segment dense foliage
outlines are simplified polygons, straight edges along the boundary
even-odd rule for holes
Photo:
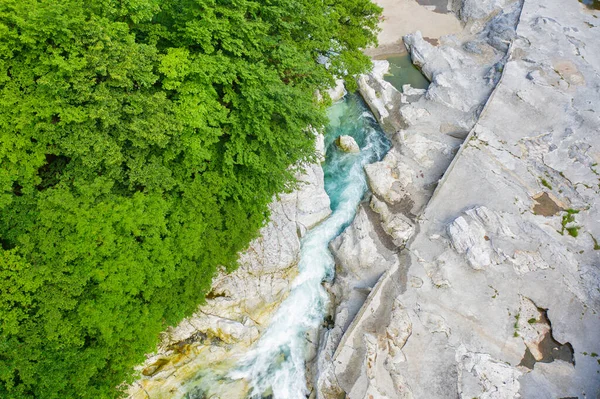
[[[159,332],[192,312],[203,299],[218,265],[234,268],[237,253],[254,237],[267,216],[267,205],[274,194],[290,187],[294,163],[312,158],[313,138],[306,126],[324,123],[323,107],[315,100],[314,91],[331,86],[334,76],[350,76],[363,70],[369,62],[358,49],[372,43],[380,9],[365,0],[0,0],[0,335],[0,398],[99,398],[120,396],[116,386],[128,378],[134,364],[155,347]]]

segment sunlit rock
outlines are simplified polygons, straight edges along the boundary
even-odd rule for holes
[[[343,97],[346,93],[346,90],[344,84],[344,80],[342,79],[337,79],[335,83],[336,83],[335,87],[332,88],[328,90],[328,94],[333,102],[337,101],[343,98]]]
[[[178,397],[186,393],[208,389],[230,399],[243,398],[247,395],[247,387],[243,381],[227,381],[222,378],[233,365],[233,358],[246,352],[260,336],[271,317],[290,292],[291,283],[297,274],[301,235],[331,214],[329,198],[324,190],[323,172],[320,165],[306,165],[303,172],[299,174],[299,188],[291,193],[281,195],[279,200],[271,204],[271,218],[269,223],[261,229],[259,237],[251,242],[249,248],[239,255],[239,269],[231,273],[220,273],[213,280],[212,290],[207,296],[207,303],[201,306],[195,314],[165,332],[160,346],[139,369],[141,376],[129,389],[130,398],[134,399],[150,397]],[[323,147],[322,135],[316,133],[317,147]],[[208,373],[202,375],[203,369]]]
[[[351,136],[344,135],[340,136],[335,140],[337,145],[342,151],[350,153],[356,153],[360,152],[360,149],[358,145],[355,140]]]
[[[369,185],[374,194],[371,205],[379,215],[366,221],[358,218],[348,230],[377,231],[390,235],[390,219],[399,214],[415,222],[415,233],[407,242],[395,283],[397,291],[386,292],[382,301],[380,287],[391,281],[385,272],[358,312],[345,331],[323,374],[322,389],[338,389],[350,397],[404,398],[408,391],[414,398],[512,398],[579,397],[600,393],[598,374],[600,291],[598,210],[600,145],[597,133],[600,75],[600,42],[596,40],[599,14],[581,4],[556,1],[453,1],[467,25],[462,36],[447,38],[435,47],[417,33],[406,38],[413,60],[432,81],[424,96],[405,97],[396,116],[404,114],[404,128],[389,131],[394,145],[384,160],[366,168]],[[386,92],[365,77],[365,99],[387,119],[398,104],[385,103]],[[352,243],[357,247],[370,243],[367,235]],[[389,380],[395,382],[394,394],[387,394]]]

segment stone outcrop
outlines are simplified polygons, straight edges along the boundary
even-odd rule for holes
[[[258,338],[279,305],[289,293],[292,280],[297,274],[297,265],[300,248],[300,239],[306,231],[330,215],[329,198],[324,190],[323,171],[319,164],[305,166],[303,174],[299,176],[300,186],[296,191],[283,195],[271,204],[271,221],[260,231],[260,235],[239,258],[239,268],[231,273],[222,273],[213,279],[212,291],[207,295],[206,304],[202,305],[194,315],[184,320],[177,326],[166,331],[157,352],[150,355],[144,365],[140,366],[141,376],[129,389],[130,398],[168,398],[181,396],[188,392],[204,369],[225,370],[233,365],[235,356],[245,352]],[[223,398],[244,397],[244,384],[238,381],[219,388]],[[324,153],[322,136],[316,135],[320,154]]]
[[[342,135],[343,136],[339,136],[336,140],[336,144],[342,151],[350,153],[356,153],[360,152],[360,149],[358,145],[354,139],[350,136]]]
[[[353,397],[368,397],[382,391],[390,393],[395,392],[398,381],[393,381],[394,373],[387,369],[392,365],[386,361],[388,354],[398,354],[403,342],[410,333],[410,324],[402,325],[402,316],[392,316],[395,306],[390,301],[403,283],[399,268],[401,261],[396,248],[384,231],[377,231],[379,224],[371,222],[371,218],[377,217],[365,202],[359,210],[353,224],[331,243],[330,247],[339,265],[334,283],[329,290],[334,301],[333,324],[330,329],[322,330],[315,387],[317,397],[339,397],[340,393],[345,393]],[[377,323],[380,319],[386,320],[392,317],[399,319],[398,324],[391,326]],[[380,338],[390,336],[391,342]]]
[[[341,99],[347,93],[345,89],[344,82],[342,79],[337,79],[335,83],[336,83],[335,87],[332,88],[328,90],[328,94],[332,101],[337,101]]]
[[[339,306],[334,323],[324,335],[316,386],[317,398],[536,398],[595,397],[600,395],[600,333],[600,224],[600,183],[598,166],[600,159],[600,40],[600,14],[575,1],[461,1],[453,2],[466,27],[463,36],[443,39],[435,48],[416,34],[405,38],[413,59],[432,83],[427,92],[410,98],[382,84],[380,69],[358,81],[367,101],[392,138],[394,146],[383,161],[365,168],[373,194],[370,204],[375,217],[359,216],[337,241],[353,240],[353,249],[369,246],[375,235],[394,256],[377,262],[377,271],[385,270],[352,320],[343,304],[357,292],[336,297]],[[359,255],[334,245],[340,275],[356,269]]]
[[[373,0],[377,4],[384,9],[380,24],[381,30],[378,35],[378,47],[366,49],[365,54],[374,57],[384,54],[396,54],[405,50],[402,41],[403,36],[420,29],[428,39],[434,41],[446,35],[459,33],[462,29],[461,22],[450,13],[449,3],[453,1],[443,0]]]
[[[391,136],[394,146],[382,163],[370,165],[368,173],[380,175],[376,180],[384,181],[404,198],[401,202],[414,215],[418,214],[431,196],[439,180],[449,165],[469,131],[474,125],[484,105],[498,81],[506,58],[507,45],[500,46],[497,31],[501,31],[503,40],[510,40],[515,35],[515,29],[521,6],[521,1],[505,1],[502,8],[492,6],[493,14],[481,19],[477,25],[467,27],[461,36],[442,38],[438,46],[431,45],[419,32],[405,36],[404,41],[413,61],[431,82],[426,92],[409,88],[401,93],[383,79],[388,67],[387,61],[375,61],[374,70],[368,75],[360,76],[358,80],[360,91],[384,129]],[[467,8],[471,2],[465,1]],[[492,2],[477,2],[487,4]]]
[[[367,103],[380,124],[386,131],[394,131],[404,126],[402,119],[398,116],[399,104],[401,104],[401,94],[388,82],[383,79],[389,68],[389,61],[381,60],[373,60],[373,67],[371,72],[367,75],[360,75],[357,80],[360,93]]]

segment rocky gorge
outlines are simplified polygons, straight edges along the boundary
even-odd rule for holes
[[[431,83],[425,91],[406,86],[399,90],[385,80],[388,62],[376,60],[371,74],[358,77],[359,90],[393,145],[383,160],[364,167],[371,192],[360,205],[352,224],[329,245],[337,266],[334,280],[325,283],[330,300],[324,323],[307,334],[307,381],[312,398],[594,398],[600,396],[600,226],[599,193],[600,127],[600,13],[576,1],[507,0],[453,0],[444,5],[445,17],[458,19],[447,24],[449,31],[409,34],[402,39],[414,62]],[[180,398],[204,384],[219,385],[223,375],[205,370],[228,370],[263,334],[280,303],[290,294],[303,236],[331,213],[321,165],[307,165],[299,189],[273,202],[271,220],[241,258],[239,270],[216,278],[206,302],[195,315],[165,333],[162,345],[140,368],[141,378],[129,389],[131,398]],[[245,382],[238,380],[224,385],[213,397],[227,398],[246,397]],[[437,6],[411,1],[439,18]],[[319,149],[324,153],[323,136],[316,135]],[[393,11],[384,1],[384,15]],[[384,26],[383,36],[394,37]],[[388,43],[397,52],[396,41]]]

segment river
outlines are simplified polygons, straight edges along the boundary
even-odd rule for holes
[[[332,212],[330,216],[307,233],[302,239],[298,275],[294,281],[290,294],[279,307],[266,330],[256,344],[237,363],[231,370],[203,370],[186,397],[190,399],[203,398],[220,398],[227,395],[227,386],[238,380],[244,380],[249,388],[248,397],[254,399],[264,398],[283,399],[305,399],[309,393],[307,386],[305,361],[307,352],[306,334],[323,323],[329,298],[322,283],[334,278],[335,263],[327,245],[353,221],[359,205],[368,189],[364,166],[382,159],[390,147],[390,143],[363,101],[358,95],[350,94],[328,108],[329,124],[325,130],[326,157],[323,166],[325,178],[325,190],[330,198]],[[338,148],[334,141],[341,135],[348,135],[353,137],[361,149],[360,153],[345,153]]]
[[[325,177],[325,189],[330,198],[332,213],[327,219],[307,233],[302,240],[298,275],[288,298],[283,302],[273,318],[269,327],[254,347],[240,362],[237,369],[228,374],[231,379],[246,379],[251,386],[250,398],[259,398],[270,395],[276,399],[304,399],[308,393],[305,372],[305,360],[307,347],[306,334],[309,330],[317,328],[323,321],[329,298],[321,282],[333,279],[335,264],[328,247],[330,241],[339,235],[352,221],[367,189],[364,165],[381,160],[391,145],[362,100],[357,95],[347,95],[343,100],[333,105],[329,110],[330,123],[326,130],[326,160],[323,166]],[[335,139],[341,135],[348,135],[353,137],[361,149],[360,153],[344,153],[335,145]]]

